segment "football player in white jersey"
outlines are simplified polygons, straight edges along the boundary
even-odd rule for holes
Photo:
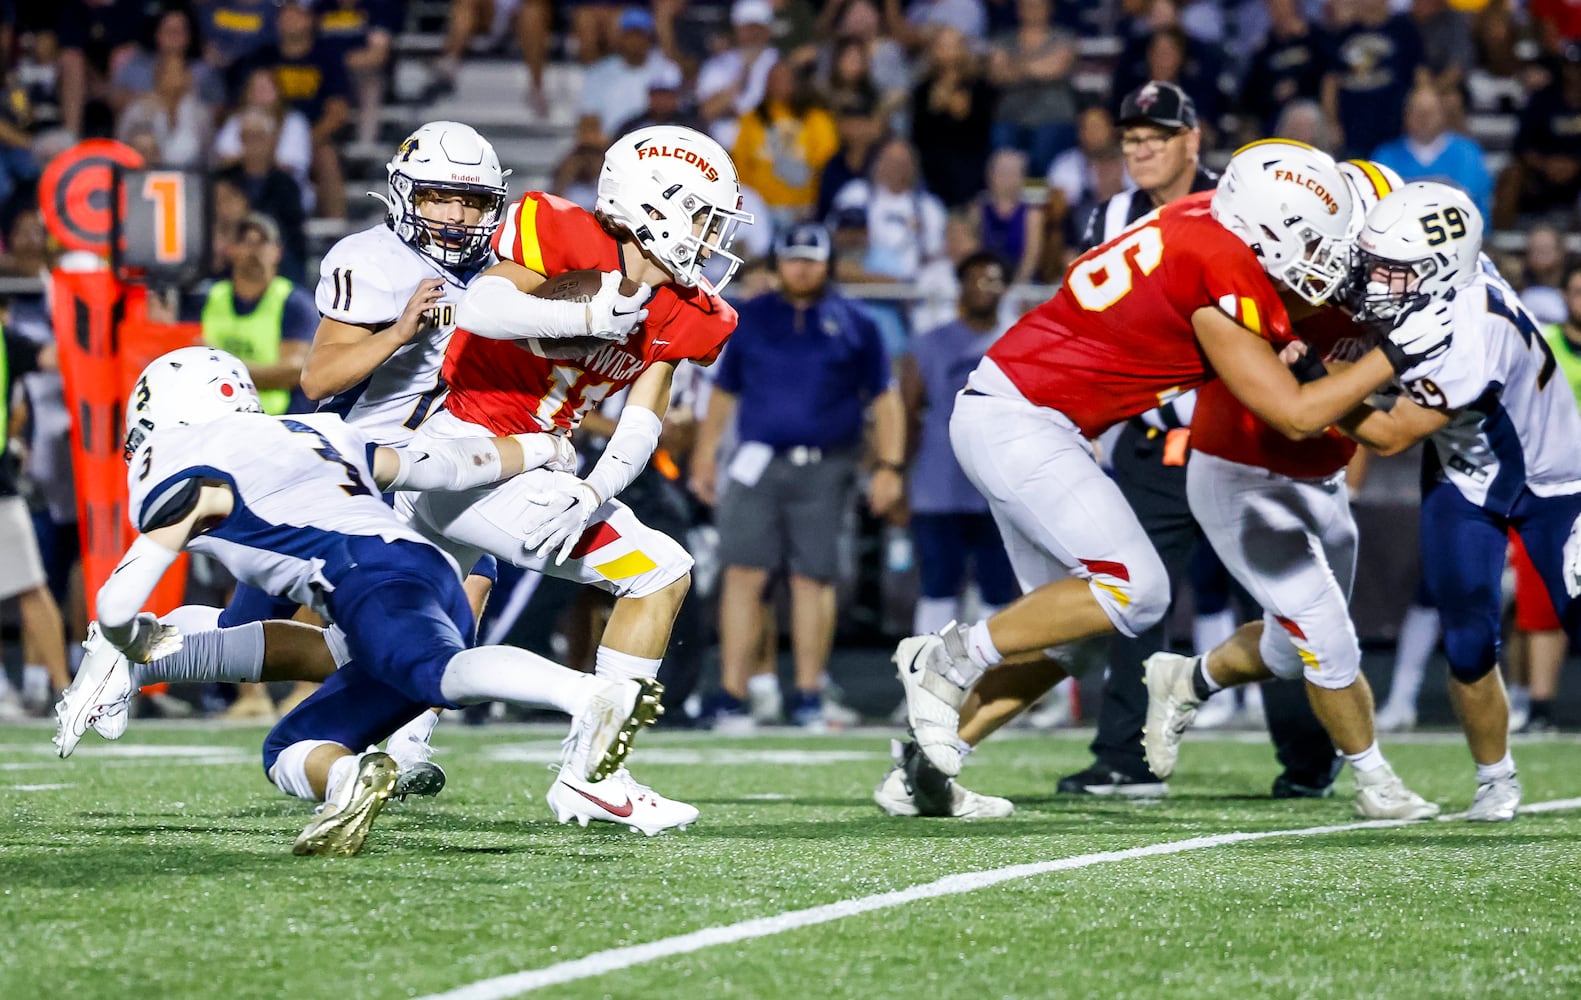
[[[62,700],[56,739],[63,755],[69,753],[95,713],[130,694],[182,640],[179,631],[140,609],[182,550],[205,552],[250,586],[304,604],[334,623],[344,636],[347,659],[322,687],[276,725],[264,742],[264,766],[271,781],[288,794],[325,803],[294,845],[297,854],[355,854],[384,802],[394,791],[398,767],[384,752],[362,751],[423,710],[495,700],[568,711],[576,721],[561,765],[595,784],[620,767],[636,730],[657,716],[659,687],[653,680],[600,680],[512,647],[471,647],[473,619],[454,560],[402,523],[378,495],[380,490],[462,489],[499,481],[556,459],[559,445],[544,435],[453,439],[410,451],[378,446],[333,414],[276,418],[264,415],[244,364],[211,348],[186,348],[155,360],[141,375],[126,416],[131,518],[140,532],[98,595],[99,624],[106,639],[126,656],[103,660],[109,669],[84,669]],[[254,663],[262,663],[262,628],[259,624]],[[145,664],[134,676],[127,660]]]
[[[1508,704],[1498,670],[1501,582],[1509,530],[1519,534],[1573,643],[1581,638],[1581,417],[1537,324],[1513,290],[1480,256],[1484,221],[1469,199],[1456,188],[1434,183],[1412,183],[1379,202],[1358,237],[1354,297],[1360,317],[1385,320],[1424,339],[1449,337],[1442,348],[1399,376],[1404,393],[1391,407],[1363,407],[1340,425],[1360,441],[1389,455],[1427,438],[1421,518],[1421,558],[1427,594],[1440,613],[1451,674],[1449,689],[1476,765],[1478,786],[1467,819],[1498,822],[1514,819],[1522,792],[1508,748]]]
[[[302,377],[303,392],[381,446],[403,446],[444,396],[440,368],[453,331],[456,303],[469,281],[496,261],[489,241],[499,224],[508,189],[492,145],[469,125],[437,120],[421,126],[402,142],[387,165],[387,216],[379,224],[340,239],[323,258],[315,298],[321,317]],[[428,760],[435,714],[423,713],[392,737],[390,750],[402,768],[402,794],[436,794],[444,785],[444,772]],[[176,619],[184,628],[215,624],[222,628],[292,617],[298,610],[292,602],[241,584],[217,622],[204,619],[197,608],[184,608]],[[269,661],[281,679],[320,680],[321,657],[304,656],[298,642],[276,642],[269,647]],[[480,615],[495,574],[492,556],[470,567],[466,588],[475,615]]]

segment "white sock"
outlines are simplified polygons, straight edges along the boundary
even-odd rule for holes
[[[776,673],[755,674],[748,678],[747,686],[749,695],[761,697],[766,696],[772,696],[780,693],[779,679]]]
[[[1427,664],[1437,644],[1440,631],[1439,612],[1429,607],[1413,605],[1408,610],[1401,624],[1392,682],[1386,704],[1403,708],[1415,708]]]
[[[462,705],[495,700],[528,707],[549,707],[574,715],[584,710],[604,682],[592,675],[573,670],[524,649],[505,646],[482,646],[456,654],[446,666],[441,682],[441,692],[447,700]]]
[[[1514,776],[1516,771],[1512,755],[1507,751],[1503,758],[1497,762],[1488,765],[1478,764],[1476,768],[1477,779],[1480,784]]]
[[[39,664],[27,664],[23,666],[22,681],[24,696],[42,698],[47,697],[51,690],[50,672],[47,667]]]
[[[409,740],[425,744],[430,742],[434,730],[439,718],[438,714],[433,711],[423,711],[417,717],[405,724],[388,738],[387,745],[393,746],[399,742]]]
[[[67,648],[70,669],[73,676],[78,672],[85,657],[86,651],[80,643],[70,643]]]
[[[956,618],[958,603],[955,598],[933,598],[923,597],[918,599],[914,613],[913,633],[920,635],[940,631]]]
[[[260,681],[265,651],[264,625],[261,621],[238,626],[184,634],[182,649],[147,664],[132,664],[134,684],[140,686],[162,683],[198,683],[214,681],[252,683]]]
[[[326,780],[324,801],[331,800],[342,783],[355,777],[360,755],[352,754],[337,759],[330,767]]]
[[[603,680],[648,679],[656,678],[662,659],[640,657],[601,645],[596,649],[595,662],[595,674]]]
[[[985,670],[1001,662],[1003,656],[994,644],[989,632],[988,619],[984,619],[969,628],[967,635],[967,653],[973,664],[981,670]]]
[[[1236,631],[1236,618],[1233,610],[1227,608],[1217,613],[1195,616],[1193,622],[1193,637],[1196,653],[1205,654],[1228,640]]]
[[[1354,771],[1361,773],[1367,773],[1378,769],[1386,765],[1386,761],[1376,741],[1374,741],[1369,747],[1360,753],[1344,755],[1351,765]]]

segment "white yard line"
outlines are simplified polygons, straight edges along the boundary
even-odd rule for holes
[[[607,950],[576,959],[468,984],[421,1000],[503,1000],[545,987],[578,981],[715,946],[759,938],[923,900],[966,893],[1010,881],[1104,864],[1180,853],[1277,837],[1306,837],[1361,830],[1383,829],[1408,825],[1408,821],[1382,820],[1274,831],[1220,834],[1114,851],[1101,852],[956,875],[901,890],[867,896],[701,930],[643,944]],[[1581,808],[1581,797],[1523,805],[1522,812],[1537,813]]]

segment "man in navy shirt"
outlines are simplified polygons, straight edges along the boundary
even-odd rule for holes
[[[318,37],[313,11],[305,0],[289,0],[279,9],[276,44],[259,50],[253,57],[233,68],[232,91],[237,91],[255,68],[267,68],[273,73],[280,96],[289,108],[302,112],[311,123],[313,144],[312,176],[317,194],[318,215],[328,218],[345,218],[346,207],[337,142],[346,137],[339,134],[350,121],[350,84],[342,50]]]
[[[692,488],[705,503],[716,503],[719,444],[732,423],[739,443],[725,470],[728,483],[717,498],[721,564],[725,567],[721,592],[721,695],[716,701],[716,719],[742,724],[749,669],[762,632],[765,588],[782,571],[789,578],[797,694],[793,712],[796,723],[813,727],[824,722],[819,694],[835,629],[835,586],[852,488],[856,482],[866,420],[873,418],[876,466],[867,488],[867,503],[874,516],[886,516],[902,501],[905,450],[903,409],[877,325],[856,304],[828,289],[831,237],[822,226],[804,223],[788,231],[775,247],[780,288],[741,305],[739,325],[717,366],[716,379],[692,465]]]
[[[1408,16],[1391,14],[1389,0],[1359,0],[1356,20],[1335,32],[1328,47],[1322,99],[1325,110],[1343,131],[1341,146],[1346,155],[1364,157],[1401,134],[1404,100],[1415,84],[1431,82],[1424,62],[1421,37]]]

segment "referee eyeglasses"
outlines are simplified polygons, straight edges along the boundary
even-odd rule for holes
[[[1132,131],[1123,134],[1120,140],[1121,152],[1128,153],[1139,151],[1158,153],[1172,140],[1184,135],[1188,131],[1185,127],[1171,130],[1151,129]]]

